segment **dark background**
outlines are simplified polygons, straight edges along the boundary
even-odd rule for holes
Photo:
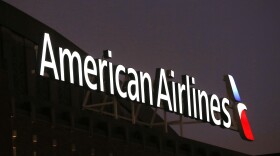
[[[280,87],[280,73],[279,69],[280,65],[280,1],[258,1],[240,0],[232,2],[215,0],[211,1],[192,0],[176,1],[165,0],[157,1],[114,1],[79,1],[69,0],[65,1],[11,0],[4,0],[9,3],[54,29],[70,40],[78,46],[96,58],[101,57],[103,49],[111,49],[114,57],[111,61],[115,64],[122,64],[126,67],[132,67],[137,70],[145,71],[154,76],[156,68],[161,67],[167,69],[174,69],[176,81],[180,82],[180,76],[184,74],[196,77],[196,88],[206,90],[208,94],[214,93],[221,97],[226,97],[225,85],[223,81],[223,75],[228,73],[233,75],[237,84],[243,103],[247,104],[248,109],[247,114],[255,136],[255,142],[249,142],[242,140],[237,132],[212,126],[208,124],[192,124],[184,126],[184,137],[250,154],[260,154],[280,152],[280,115],[279,111],[280,105],[279,93]],[[170,119],[177,118],[175,115],[169,114]]]

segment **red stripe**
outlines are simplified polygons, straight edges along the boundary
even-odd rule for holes
[[[247,139],[251,141],[255,140],[254,139],[254,137],[249,123],[245,110],[243,110],[241,114],[241,123],[243,130],[244,134],[246,138]]]

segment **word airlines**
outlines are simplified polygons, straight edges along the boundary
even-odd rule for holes
[[[195,82],[195,78],[187,75],[182,75],[182,83],[173,82],[169,79],[174,78],[174,71],[170,70],[167,71],[161,68],[156,69],[156,76],[153,84],[151,77],[148,72],[137,71],[132,68],[127,68],[122,65],[113,65],[112,62],[102,59],[95,59],[91,56],[82,56],[77,52],[75,51],[71,53],[70,50],[59,47],[58,49],[59,53],[59,59],[55,58],[49,33],[45,33],[43,43],[41,55],[39,62],[39,72],[42,77],[46,71],[52,74],[56,80],[64,81],[68,81],[73,84],[77,84],[80,86],[85,86],[92,90],[97,91],[104,92],[111,95],[115,95],[121,98],[130,100],[156,107],[162,107],[167,111],[175,113],[187,117],[206,122],[225,128],[230,128],[232,124],[232,119],[231,114],[227,108],[230,104],[230,100],[226,98],[219,98],[216,94],[209,95],[203,90],[194,88]],[[234,104],[236,109],[232,112],[235,114],[239,113],[240,128],[239,129],[242,137],[248,140],[254,140],[248,120],[245,111],[248,108],[242,103],[235,103],[241,101],[233,77],[230,75],[226,75],[226,82],[232,92]],[[129,79],[125,87],[123,87],[120,81],[121,75],[127,75]],[[112,58],[112,52],[108,50],[105,53],[107,58]],[[59,60],[59,71],[56,61]],[[69,66],[69,71],[64,68]],[[66,74],[68,78],[64,78]]]

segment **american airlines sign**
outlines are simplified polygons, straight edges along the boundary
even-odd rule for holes
[[[55,58],[54,51],[49,34],[45,33],[39,61],[39,74],[44,77],[46,70],[53,75],[54,79],[61,81],[66,81],[65,75],[69,76],[69,82],[81,86],[85,86],[94,91],[99,91],[125,99],[145,104],[154,107],[162,107],[167,111],[212,124],[224,128],[231,128],[233,116],[238,120],[238,129],[242,137],[243,138],[252,142],[254,139],[246,113],[247,108],[245,104],[241,103],[241,99],[234,79],[231,75],[226,75],[224,78],[230,95],[230,99],[224,97],[220,98],[215,94],[209,94],[205,91],[194,87],[195,83],[195,78],[187,75],[182,75],[182,83],[173,82],[169,79],[174,77],[174,71],[157,68],[154,83],[152,83],[151,77],[148,72],[137,71],[132,68],[127,68],[122,65],[113,65],[113,63],[103,59],[95,59],[91,56],[81,56],[77,51],[71,52],[69,49],[60,47],[58,48],[59,58]],[[125,75],[130,76],[125,90],[122,89],[120,82],[120,75]],[[112,52],[109,50],[106,51],[107,58],[112,58]],[[227,108],[231,105],[234,107],[232,115]],[[65,70],[65,60],[69,64],[69,68]]]

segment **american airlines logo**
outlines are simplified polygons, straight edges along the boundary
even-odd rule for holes
[[[241,98],[238,91],[236,84],[233,77],[230,75],[228,75],[224,77],[227,84],[227,88],[229,93],[230,99],[234,101],[236,103],[234,107],[234,112],[238,125],[239,132],[242,138],[253,142],[254,138],[250,125],[249,121],[246,114],[247,107],[246,106],[244,103],[241,103]]]
[[[40,55],[38,61],[38,70],[40,75],[43,76],[47,74],[56,80],[63,81],[81,86],[86,86],[89,90],[103,92],[109,95],[140,103],[157,108],[162,108],[166,111],[197,120],[209,123],[212,125],[219,126],[223,128],[232,129],[233,126],[231,110],[234,105],[233,114],[238,117],[238,129],[242,137],[247,140],[253,141],[254,139],[246,113],[247,107],[241,101],[236,85],[232,76],[228,74],[225,79],[230,99],[223,97],[219,97],[215,94],[209,94],[204,90],[195,87],[196,81],[194,77],[187,75],[181,75],[181,82],[174,82],[175,72],[172,70],[167,70],[157,67],[154,82],[149,73],[135,70],[134,68],[126,67],[122,65],[114,65],[111,61],[107,61],[113,57],[112,51],[108,50],[104,51],[104,55],[106,59],[96,59],[89,55],[79,53],[75,51],[71,52],[69,49],[61,47],[57,47],[57,51],[55,54],[52,45],[50,35],[45,33]],[[125,86],[121,85],[121,80],[122,76],[126,76],[125,82]]]

